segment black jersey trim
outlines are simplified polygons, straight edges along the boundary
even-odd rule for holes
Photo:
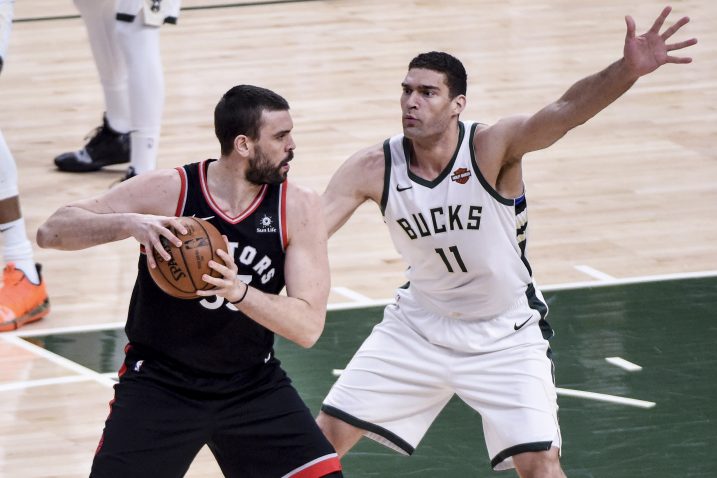
[[[552,445],[552,441],[543,441],[541,442],[535,442],[522,444],[507,448],[496,455],[491,461],[491,467],[494,468],[499,464],[509,458],[521,453],[530,452],[549,451]]]
[[[268,191],[268,185],[264,184],[259,191],[248,207],[236,217],[231,217],[224,213],[214,200],[208,188],[208,184],[207,177],[208,167],[211,162],[216,161],[215,159],[208,159],[201,162],[198,167],[201,190],[204,197],[210,208],[221,218],[225,221],[231,224],[237,224],[253,214],[262,202]]]
[[[555,335],[554,331],[546,319],[549,309],[546,303],[544,303],[538,296],[534,284],[531,283],[526,286],[525,294],[530,308],[537,311],[540,315],[539,325],[542,335],[545,340],[550,340]]]
[[[324,404],[320,408],[324,413],[365,431],[368,437],[388,447],[397,451],[411,456],[415,450],[409,443],[402,439],[397,435],[382,427],[359,419],[341,410],[331,406]]]
[[[188,193],[187,188],[188,180],[186,170],[182,167],[175,167],[180,177],[180,195],[179,195],[175,212],[175,216],[179,217],[183,215],[184,210],[186,206],[186,202]]]
[[[524,223],[518,227],[517,220],[516,221],[516,240],[521,254],[520,258],[527,270],[530,276],[532,277],[532,269],[526,255],[527,245],[527,227],[528,229],[527,212],[526,214],[526,219]],[[514,210],[516,218],[525,212],[527,209],[527,202],[525,198],[525,194],[524,194],[514,200],[515,203]],[[523,239],[520,239],[521,235]]]
[[[382,215],[385,216],[385,212],[388,200],[389,195],[389,191],[392,160],[391,158],[390,139],[386,139],[383,144],[384,158],[384,177],[383,190],[381,199],[380,208]]]
[[[406,168],[408,176],[413,182],[432,189],[443,181],[443,179],[451,173],[454,164],[462,146],[465,134],[465,128],[463,122],[459,121],[458,123],[459,129],[459,135],[456,148],[450,161],[439,175],[435,179],[430,181],[420,177],[412,172],[410,169],[410,160],[413,151],[411,141],[404,136],[402,144],[406,161]]]
[[[477,164],[474,141],[475,132],[479,123],[474,123],[471,128],[470,135],[470,146],[471,162],[474,170],[482,186],[495,200],[502,204],[510,206],[514,205],[516,201],[515,199],[509,199],[502,196],[493,188],[485,178]]]

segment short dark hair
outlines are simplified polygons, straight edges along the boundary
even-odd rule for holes
[[[215,133],[220,143],[222,156],[230,154],[234,147],[234,139],[239,135],[245,135],[252,139],[258,139],[260,133],[262,112],[266,110],[273,111],[289,111],[289,104],[283,97],[272,91],[265,88],[249,85],[237,85],[226,92],[219,101],[214,112],[214,119]]]
[[[459,95],[465,95],[467,90],[467,73],[461,61],[448,53],[432,51],[425,53],[421,53],[411,60],[408,66],[409,70],[415,68],[426,69],[441,73],[445,75],[450,97],[454,98]]]

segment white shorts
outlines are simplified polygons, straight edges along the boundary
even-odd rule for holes
[[[322,406],[323,412],[364,430],[365,435],[401,453],[412,454],[436,417],[455,393],[481,415],[485,440],[493,469],[500,470],[514,468],[512,456],[526,451],[541,451],[562,446],[557,416],[557,398],[548,343],[541,328],[550,328],[538,313],[515,331],[525,319],[525,310],[520,314],[511,313],[488,321],[467,321],[435,316],[418,307],[408,291],[400,291],[397,302],[386,307],[383,321],[377,325],[356,353],[328,394]],[[443,322],[444,337],[468,340],[471,335],[488,333],[498,338],[499,346],[487,347],[485,352],[461,351],[438,344],[422,335],[421,322]]]
[[[117,20],[131,22],[143,11],[143,18],[146,25],[159,26],[164,23],[176,24],[179,15],[181,0],[162,0],[158,1],[146,0],[117,0]]]

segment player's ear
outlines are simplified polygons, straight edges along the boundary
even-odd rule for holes
[[[247,136],[243,135],[237,135],[234,140],[234,150],[241,156],[248,156],[251,152],[252,146],[251,140]]]
[[[457,95],[452,101],[454,112],[456,115],[460,115],[463,111],[465,109],[466,103],[466,99],[465,95]]]

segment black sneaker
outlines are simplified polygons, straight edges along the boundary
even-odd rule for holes
[[[137,176],[137,174],[132,166],[129,166],[124,177],[119,181],[122,182],[132,178],[133,177]]]
[[[78,151],[64,153],[54,158],[54,162],[59,170],[69,172],[85,172],[96,171],[107,165],[126,163],[130,161],[130,133],[120,133],[112,129],[107,122],[106,117],[103,117],[103,124],[97,128],[86,139],[90,138],[84,148]]]
[[[137,176],[137,174],[132,166],[129,166],[125,174],[122,178],[115,181],[110,185],[110,189],[111,188],[123,182],[136,176]]]

